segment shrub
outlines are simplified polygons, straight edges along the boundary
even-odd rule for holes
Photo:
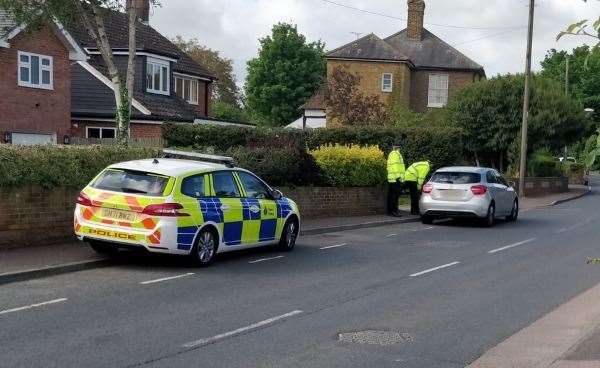
[[[316,185],[322,184],[319,170],[313,158],[305,151],[292,148],[268,148],[264,147],[256,148],[249,148],[238,146],[227,150],[225,154],[234,158],[238,166],[252,171],[273,186]]]
[[[215,101],[212,107],[212,114],[215,118],[238,123],[247,123],[251,120],[247,113],[244,109],[229,103],[220,101]]]
[[[343,146],[338,144],[322,146],[309,152],[314,157],[328,184],[335,186],[371,186],[383,183],[386,177],[386,161],[384,157],[384,153],[376,146],[371,146],[363,147],[356,145]]]
[[[528,175],[532,177],[546,177],[561,176],[563,175],[560,164],[553,156],[549,151],[545,150],[538,150],[532,154],[529,160],[528,165]]]
[[[71,187],[83,187],[96,175],[108,165],[118,162],[143,158],[156,157],[159,153],[157,149],[143,148],[124,148],[116,146],[22,146],[0,145],[0,187],[15,187],[30,184],[36,184],[46,188],[51,188],[60,186]]]

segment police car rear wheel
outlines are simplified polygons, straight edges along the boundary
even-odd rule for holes
[[[191,253],[192,258],[195,263],[200,266],[206,266],[210,264],[213,260],[216,254],[217,242],[215,236],[213,232],[209,230],[204,230],[198,235],[198,239]]]
[[[278,245],[279,250],[286,251],[290,251],[294,248],[296,241],[299,229],[298,228],[298,223],[293,219],[289,219],[286,223],[284,227],[280,241]]]

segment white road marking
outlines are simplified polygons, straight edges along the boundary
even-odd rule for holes
[[[348,245],[348,243],[342,243],[340,244],[328,246],[322,247],[318,249],[323,250],[329,249],[343,247]]]
[[[529,243],[535,240],[536,240],[536,238],[532,238],[523,241],[512,244],[495,249],[488,252],[490,254],[492,254],[505,250]]]
[[[252,264],[267,261],[283,258],[285,257],[282,255],[279,256],[267,258],[264,258],[248,262],[250,263],[248,264]]]
[[[165,281],[177,279],[185,277],[194,275],[196,273],[187,273],[185,274],[184,274],[168,277],[151,280],[140,282],[140,284],[145,285],[157,283]]]
[[[410,277],[415,277],[419,276],[435,271],[449,267],[459,264],[461,262],[456,261],[456,262],[449,263],[447,264],[432,268],[416,273],[410,275]]]
[[[435,228],[432,226],[429,227],[422,228],[409,230],[407,231],[412,232],[417,232],[425,230],[430,230]],[[387,235],[386,234],[385,238],[389,238],[394,237],[399,235],[395,233],[392,233]]]
[[[294,311],[278,316],[274,317],[231,331],[227,332],[207,338],[194,341],[184,344],[183,347],[189,349],[207,345],[218,341],[230,337],[242,334],[246,332],[254,330],[276,322],[303,313],[303,311],[299,310],[294,310]]]
[[[11,309],[0,311],[0,315],[6,314],[19,311],[28,310],[34,308],[48,305],[63,302],[69,300],[66,298],[59,298],[61,299],[57,299],[49,301],[33,304],[26,306]]]

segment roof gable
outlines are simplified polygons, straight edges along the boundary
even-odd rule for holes
[[[418,68],[429,68],[483,71],[483,67],[460,52],[426,29],[423,29],[423,37],[421,41],[410,40],[407,36],[407,30],[405,29],[384,39],[380,38],[372,33],[355,41],[349,43],[327,53],[327,58],[342,58],[362,60],[380,60],[385,61],[408,62]]]
[[[137,21],[136,24],[136,51],[142,51],[170,57],[177,60],[173,68],[174,71],[202,77],[206,77],[214,79],[214,76],[204,67],[196,62],[167,38],[150,26]],[[128,50],[128,19],[126,14],[120,12],[107,9],[103,9],[104,13],[104,21],[109,42],[112,49]],[[96,42],[92,40],[85,28],[81,23],[70,25],[69,30],[80,45],[84,48],[93,49],[97,48]]]
[[[483,67],[472,60],[442,40],[426,29],[423,29],[423,39],[420,41],[415,41],[408,38],[406,29],[401,31],[384,39],[385,42],[406,54],[416,67],[473,70],[483,70]]]
[[[398,50],[393,48],[387,43],[373,33],[370,34],[327,53],[327,58],[340,58],[363,59],[373,60],[396,61],[407,61],[408,57]]]

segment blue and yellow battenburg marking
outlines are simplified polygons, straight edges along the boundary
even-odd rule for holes
[[[275,201],[263,199],[239,198],[216,198],[203,198],[195,200],[196,208],[190,208],[191,217],[183,217],[178,220],[178,226],[177,241],[179,250],[190,250],[200,226],[196,224],[215,223],[219,228],[223,237],[223,243],[228,246],[234,246],[242,244],[255,244],[260,242],[275,241],[282,230],[286,219],[293,210],[292,206],[288,200],[284,198]],[[226,211],[222,210],[225,205]]]

